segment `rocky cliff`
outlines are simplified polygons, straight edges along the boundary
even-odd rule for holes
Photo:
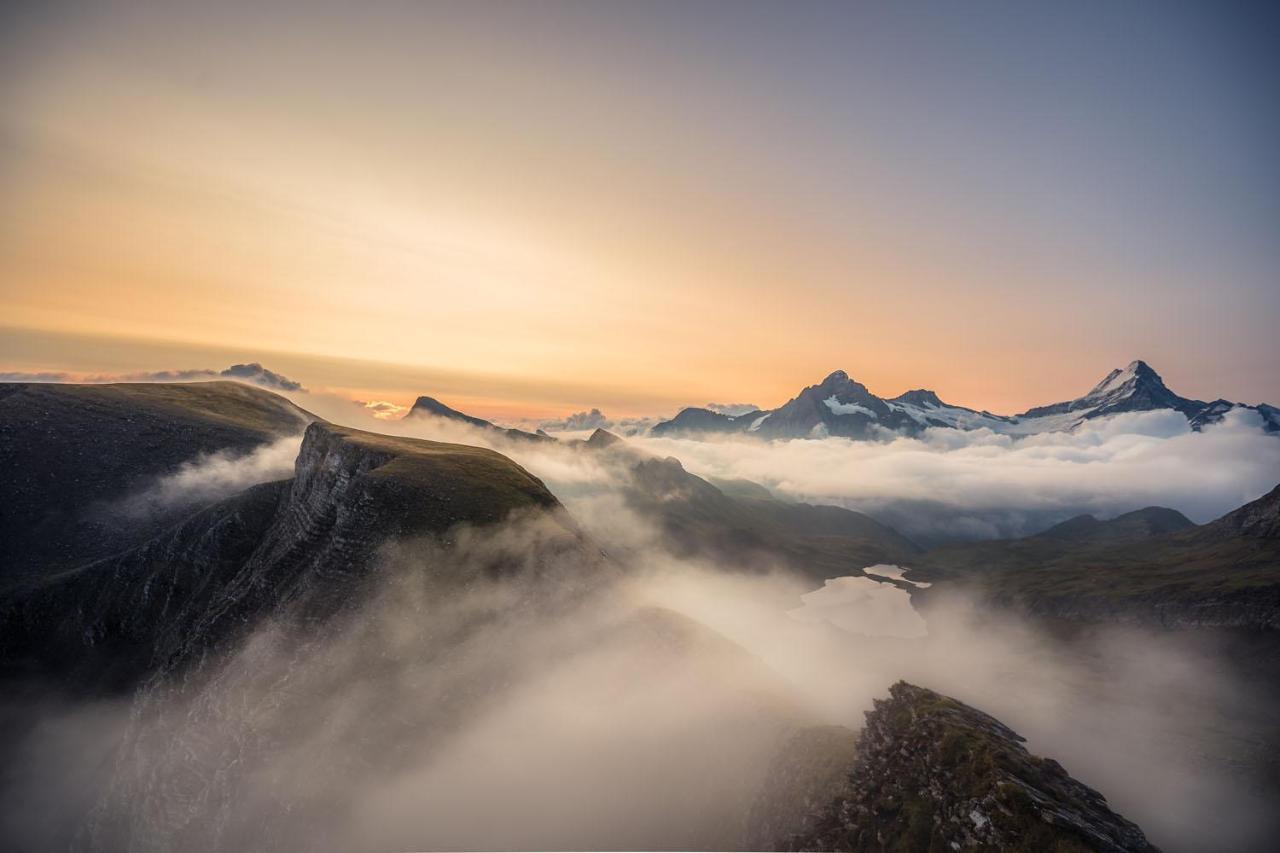
[[[306,430],[292,480],[258,486],[199,512],[133,549],[65,572],[0,600],[0,660],[8,671],[56,673],[94,689],[125,687],[154,672],[181,667],[238,636],[263,617],[279,615],[286,606],[303,618],[318,620],[358,597],[384,543],[428,537],[447,547],[460,530],[494,524],[525,513],[537,517],[536,559],[549,563],[569,553],[586,566],[598,558],[542,483],[505,457],[485,449],[376,435],[315,422]],[[469,572],[500,573],[509,569],[502,556],[489,564],[465,563]],[[446,580],[466,584],[466,576]]]
[[[1013,851],[1155,851],[1137,826],[1111,811],[1102,795],[1072,778],[1056,761],[1029,754],[1016,733],[989,715],[925,688],[899,682],[890,688],[890,698],[876,702],[857,741],[856,753],[841,791],[798,832],[778,840],[782,849],[854,851],[944,851],[970,849]]]

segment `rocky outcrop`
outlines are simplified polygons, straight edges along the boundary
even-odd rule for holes
[[[1102,795],[1072,778],[1055,760],[1030,755],[1017,734],[989,715],[925,688],[899,682],[890,688],[890,698],[876,702],[857,741],[856,755],[844,787],[802,832],[778,839],[783,850],[883,851],[887,850],[940,851],[972,849],[1015,851],[1155,851],[1137,826],[1111,811]]]

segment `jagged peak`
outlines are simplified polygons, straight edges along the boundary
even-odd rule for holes
[[[815,386],[810,386],[826,393],[847,391],[861,395],[869,394],[867,387],[853,379],[843,370],[836,370],[829,374],[822,382]]]
[[[1165,387],[1162,379],[1157,372],[1142,360],[1134,360],[1123,369],[1114,369],[1099,383],[1085,397],[1095,397],[1110,393],[1127,385],[1150,384],[1161,388]]]

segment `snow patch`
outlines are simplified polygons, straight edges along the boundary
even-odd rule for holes
[[[839,415],[861,414],[873,418],[878,418],[877,413],[870,409],[857,403],[841,403],[835,394],[823,401],[824,403],[834,414]]]

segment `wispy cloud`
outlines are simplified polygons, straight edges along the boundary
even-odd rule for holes
[[[302,384],[267,368],[257,362],[232,365],[222,370],[208,369],[181,369],[120,373],[81,373],[57,371],[22,372],[16,371],[0,372],[0,382],[78,383],[99,384],[121,382],[176,382],[203,381],[217,379],[234,379],[249,382],[272,390],[296,392],[307,391]]]
[[[1171,506],[1199,522],[1207,521],[1263,494],[1280,482],[1280,440],[1263,432],[1256,412],[1239,409],[1227,413],[1222,422],[1193,433],[1182,415],[1168,410],[1129,414],[1089,422],[1074,431],[1015,438],[986,431],[929,430],[918,438],[900,438],[882,443],[834,439],[766,443],[741,439],[712,441],[671,438],[636,438],[634,442],[658,455],[679,457],[690,470],[706,476],[755,480],[786,496],[811,502],[836,504],[863,511],[923,540],[1027,535],[1081,511],[1108,516],[1150,505]]]

